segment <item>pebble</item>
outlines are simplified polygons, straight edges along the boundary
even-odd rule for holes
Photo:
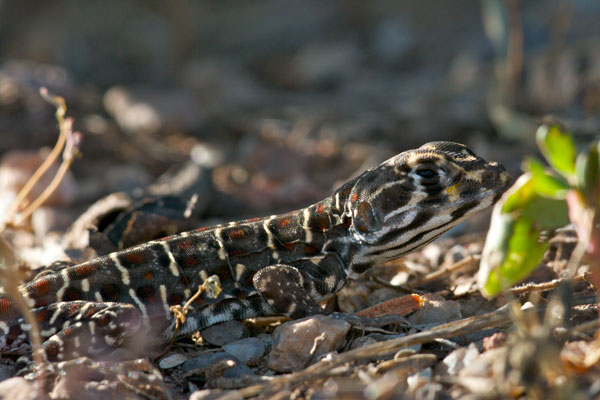
[[[267,361],[268,367],[279,372],[288,372],[297,371],[304,368],[312,361],[316,360],[322,355],[336,350],[344,343],[346,335],[351,326],[348,322],[331,318],[323,315],[316,315],[306,318],[288,322],[276,328],[274,332],[274,344]]]
[[[201,331],[202,336],[205,341],[213,345],[222,346],[235,341],[241,339],[247,335],[247,328],[239,321],[232,320],[211,326]]]
[[[479,352],[475,344],[473,343],[467,347],[461,347],[448,354],[438,366],[436,372],[443,375],[457,376],[459,373],[465,366],[470,364],[479,357]]]
[[[229,361],[234,364],[230,367],[225,369],[220,375],[226,378],[238,378],[245,375],[256,375],[253,371],[245,365],[237,358],[225,352],[215,352],[217,353],[204,354],[198,357],[190,359],[183,363],[182,370],[183,373],[189,373],[195,370],[199,371],[200,375],[205,376],[215,372],[213,371],[221,366],[223,361]]]
[[[193,392],[189,398],[189,400],[214,400],[224,396],[225,393],[228,393],[222,390],[218,389],[205,389],[203,390],[197,390]]]
[[[232,342],[223,346],[223,349],[229,354],[236,357],[242,362],[248,365],[255,365],[258,361],[266,352],[266,345],[264,341],[258,338],[251,337]]]
[[[34,384],[20,377],[15,377],[7,380],[0,382],[0,400],[35,400],[37,397],[37,390],[35,390]]]
[[[15,368],[11,366],[7,365],[0,365],[0,382],[4,381],[15,375]]]
[[[460,303],[456,301],[449,301],[442,298],[442,297],[432,293],[427,293],[422,296],[424,302],[422,307],[418,309],[415,313],[408,317],[409,322],[420,327],[430,327],[461,318],[461,314]]]
[[[173,368],[184,363],[184,362],[188,360],[188,357],[180,353],[176,353],[170,355],[163,358],[159,361],[159,367],[162,369],[168,369]]]

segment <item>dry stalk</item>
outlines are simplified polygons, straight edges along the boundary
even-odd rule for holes
[[[571,281],[573,283],[578,283],[586,280],[584,275],[579,275],[571,279],[561,278],[546,282],[526,284],[524,285],[512,288],[509,290],[511,294],[515,295],[519,295],[532,292],[545,291],[551,290],[556,288],[561,284],[565,282]]]
[[[47,101],[56,106],[56,118],[58,122],[60,133],[56,144],[48,156],[20,191],[11,205],[7,213],[7,219],[0,226],[0,281],[6,293],[11,299],[15,307],[31,327],[29,332],[32,349],[32,356],[34,363],[38,368],[43,362],[43,354],[41,337],[38,323],[27,302],[19,288],[21,284],[16,258],[11,248],[1,235],[6,225],[17,226],[27,219],[52,193],[59,185],[77,153],[80,141],[80,134],[72,131],[72,119],[65,119],[66,107],[63,97],[49,95],[46,88],[40,88],[40,95]],[[19,217],[18,221],[14,221],[19,208],[23,206],[27,197],[36,184],[58,157],[63,150],[63,161],[52,181],[46,188],[23,212]],[[42,382],[38,382],[39,398],[45,398]]]
[[[19,311],[26,321],[31,327],[29,332],[32,349],[32,358],[36,366],[41,366],[43,362],[40,330],[36,319],[25,300],[22,294],[19,290],[20,285],[19,272],[16,258],[10,246],[0,234],[0,282],[7,295],[11,298],[14,305]],[[38,382],[37,386],[39,398],[44,398],[43,387],[42,382]]]
[[[50,95],[45,87],[40,88],[40,95],[49,103],[55,105],[57,109],[55,113],[59,128],[59,137],[54,147],[48,156],[23,187],[16,197],[8,211],[7,216],[7,224],[14,226],[19,226],[39,207],[44,203],[47,199],[56,189],[64,177],[70,166],[73,161],[74,157],[78,152],[81,134],[72,132],[73,119],[69,118],[65,118],[66,110],[66,105],[63,97]],[[21,213],[15,222],[16,216],[19,209],[24,203],[26,198],[37,183],[59,156],[62,150],[63,153],[62,162],[54,178],[41,194]]]

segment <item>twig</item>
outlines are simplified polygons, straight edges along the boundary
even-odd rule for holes
[[[543,291],[551,290],[555,288],[561,284],[570,280],[570,279],[563,278],[559,278],[551,281],[534,284],[534,283],[524,285],[516,287],[510,289],[510,292],[515,295],[518,295],[530,292]],[[578,283],[586,280],[584,275],[578,275],[571,280],[574,283]]]
[[[52,164],[58,157],[66,141],[66,137],[61,133],[54,147],[46,159],[38,168],[21,190],[16,197],[8,211],[7,215],[9,215],[8,220],[12,220],[13,213],[16,213],[19,207],[35,185]],[[42,87],[40,90],[40,95],[48,102],[55,105],[57,108],[55,115],[60,127],[64,122],[64,118],[66,111],[66,106],[63,98],[56,96],[50,96],[46,88]]]
[[[40,206],[44,203],[47,199],[56,189],[64,177],[73,160],[75,154],[77,154],[81,139],[81,134],[72,132],[73,119],[69,118],[65,119],[66,109],[66,105],[63,97],[50,95],[45,87],[40,88],[40,95],[48,102],[56,106],[56,117],[59,127],[59,137],[54,147],[48,156],[38,168],[17,195],[10,207],[6,215],[8,216],[6,222],[11,225],[16,226],[21,224]],[[33,188],[56,160],[59,156],[64,147],[63,160],[56,174],[51,182],[39,196],[22,212],[17,221],[14,221],[15,215],[22,204]]]
[[[23,223],[37,208],[41,206],[58,187],[63,179],[74,159],[74,155],[79,147],[80,135],[72,132],[73,119],[67,118],[62,125],[61,131],[61,137],[66,138],[65,149],[63,153],[63,160],[51,182],[37,198],[20,214],[19,219],[15,224],[17,226]]]
[[[5,240],[0,235],[0,281],[7,295],[11,298],[12,304],[19,311],[30,327],[28,331],[32,348],[32,356],[35,366],[40,367],[43,362],[43,354],[41,337],[38,323],[28,304],[27,304],[23,295],[19,290],[20,285],[19,278],[19,273],[13,251]],[[37,386],[39,398],[44,398],[44,395],[42,382],[38,382]]]

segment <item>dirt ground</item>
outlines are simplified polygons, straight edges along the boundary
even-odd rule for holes
[[[598,138],[600,127],[600,4],[592,1],[519,0],[387,1],[258,0],[251,2],[215,1],[15,1],[0,0],[0,209],[6,214],[18,191],[49,152],[59,136],[53,108],[39,94],[40,86],[63,98],[81,138],[79,154],[57,190],[22,226],[2,232],[26,271],[62,260],[80,262],[122,247],[193,228],[296,209],[325,198],[343,182],[395,154],[431,141],[447,140],[465,143],[484,159],[501,161],[515,178],[525,155],[537,154],[534,138],[537,125],[547,118],[557,119],[570,129],[580,147]],[[252,321],[230,327],[233,337],[177,342],[166,356],[139,367],[141,379],[125,382],[118,367],[90,365],[81,379],[98,383],[97,387],[71,388],[57,375],[43,390],[51,399],[84,396],[131,398],[370,398],[554,398],[599,396],[597,348],[587,342],[597,327],[584,325],[598,316],[594,293],[582,277],[563,291],[561,281],[573,238],[558,239],[543,265],[523,288],[489,302],[476,291],[475,274],[490,216],[489,210],[452,229],[443,239],[404,259],[380,268],[341,291],[328,307],[351,313],[411,293],[420,295],[421,308],[410,316],[410,328],[400,323],[385,329],[347,329],[339,343],[299,367],[274,369],[275,330],[283,321]],[[138,210],[149,211],[151,227],[139,236],[131,235],[123,225]],[[573,331],[552,320],[552,295],[571,298],[571,311],[561,318]],[[263,353],[250,361],[240,361],[242,349],[226,345],[258,338],[250,348],[265,347]],[[14,357],[0,357],[0,381],[16,374]],[[513,300],[539,312],[533,315],[524,311],[508,315],[501,307]],[[226,365],[213,354],[231,355],[238,370],[225,375]],[[104,198],[109,200],[90,214],[89,207]],[[193,204],[186,218],[180,217],[181,206]],[[190,365],[196,358],[213,360],[206,365]],[[35,393],[34,386],[23,386],[23,393]],[[162,200],[144,203],[149,196]]]

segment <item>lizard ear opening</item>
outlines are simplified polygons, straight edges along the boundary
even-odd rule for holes
[[[354,226],[357,231],[363,233],[367,233],[372,232],[380,228],[380,224],[375,215],[373,208],[370,203],[366,201],[362,201],[356,205],[353,221]]]

